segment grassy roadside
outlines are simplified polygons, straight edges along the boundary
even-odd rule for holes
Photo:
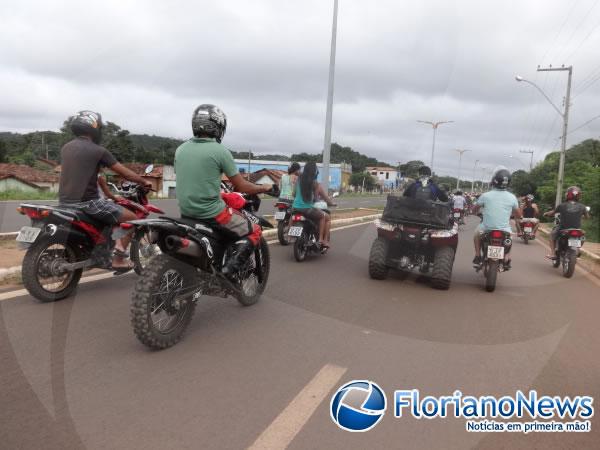
[[[27,191],[17,190],[7,190],[0,192],[0,201],[13,200],[55,200],[58,198],[58,194],[56,192],[40,191],[31,192]]]

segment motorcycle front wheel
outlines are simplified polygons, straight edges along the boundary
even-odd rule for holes
[[[144,270],[147,266],[151,258],[156,255],[161,253],[160,249],[157,244],[150,243],[148,233],[144,233],[139,236],[135,236],[130,245],[130,258],[134,265],[134,270],[137,275],[141,275]]]
[[[195,310],[193,295],[198,285],[198,278],[197,269],[165,254],[160,254],[150,260],[146,268],[137,282],[131,299],[130,310],[130,318],[134,333],[143,344],[152,349],[164,349],[172,346],[181,340],[191,320]]]

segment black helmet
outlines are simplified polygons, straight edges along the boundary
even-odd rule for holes
[[[464,195],[462,193],[462,191],[458,190],[455,192],[455,195],[460,196]]]
[[[95,144],[99,144],[101,140],[101,136],[103,124],[101,114],[91,111],[85,110],[79,112],[70,119],[70,128],[75,136],[89,136]]]
[[[503,190],[507,189],[510,183],[511,179],[511,172],[504,168],[500,168],[495,171],[491,181],[491,185],[496,189],[500,189]]]
[[[202,104],[195,109],[192,118],[192,128],[194,136],[199,137],[213,137],[220,143],[224,137],[227,125],[227,120],[226,116],[221,109],[214,105],[208,104]]]
[[[419,167],[418,172],[419,176],[431,176],[431,170],[428,166],[422,165],[424,166]]]
[[[288,174],[291,174],[301,169],[301,167],[299,163],[298,162],[294,162],[289,166],[288,170]]]

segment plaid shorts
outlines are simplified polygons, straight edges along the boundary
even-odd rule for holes
[[[77,208],[95,219],[108,225],[114,225],[118,223],[123,211],[122,207],[111,200],[105,199],[96,199],[85,202],[64,204],[71,208]]]

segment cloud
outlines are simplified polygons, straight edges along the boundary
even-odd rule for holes
[[[39,2],[24,0],[4,11],[0,39],[7,44],[0,49],[0,130],[58,129],[65,117],[82,108],[94,109],[133,132],[187,138],[191,112],[198,103],[215,102],[227,112],[230,126],[225,141],[231,148],[267,153],[317,152],[322,148],[331,30],[332,2],[312,0],[299,2],[229,0],[222,2],[196,1],[155,2],[135,1],[91,4],[73,1]],[[339,9],[333,140],[389,162],[419,158],[428,161],[431,149],[431,130],[416,120],[455,120],[439,129],[436,147],[436,166],[440,172],[455,173],[457,165],[453,148],[467,148],[465,168],[477,159],[489,166],[504,163],[516,170],[527,161],[504,157],[529,147],[538,159],[558,146],[561,118],[531,86],[513,81],[517,72],[540,85],[560,107],[567,79],[564,73],[536,73],[537,64],[574,64],[574,93],[586,86],[580,81],[600,74],[595,48],[600,44],[600,28],[596,29],[600,12],[592,0],[551,6],[542,0],[526,2],[428,1],[411,3],[382,0],[369,4],[351,0],[341,0]],[[600,83],[595,83],[573,100],[571,122],[573,128],[599,113]],[[568,136],[571,143],[600,134],[600,119]]]

